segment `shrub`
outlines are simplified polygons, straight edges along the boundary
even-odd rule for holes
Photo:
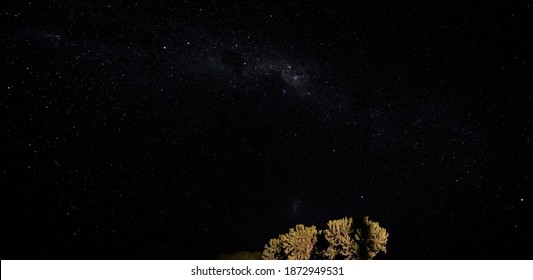
[[[388,239],[388,234],[385,228],[380,227],[378,222],[373,222],[366,215],[357,226],[355,225],[352,218],[345,218],[329,221],[325,230],[317,230],[315,226],[309,227],[299,224],[289,230],[289,233],[279,235],[279,237],[271,239],[265,246],[262,258],[266,260],[278,260],[282,259],[297,260],[320,259],[350,259],[354,260],[363,259],[372,259],[381,251],[386,253],[386,246]]]

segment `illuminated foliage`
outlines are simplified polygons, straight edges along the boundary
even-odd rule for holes
[[[388,239],[389,234],[387,232],[385,228],[380,227],[378,222],[373,222],[365,215],[361,226],[357,228],[355,236],[356,242],[360,245],[361,250],[359,250],[361,257],[367,259],[372,259],[381,251],[386,252],[386,246]]]
[[[325,230],[317,230],[315,226],[306,227],[300,224],[295,227],[290,229],[288,233],[282,234],[277,238],[271,239],[264,249],[263,254],[263,259],[270,260],[279,260],[283,259],[294,260],[323,259],[346,259],[350,260],[367,259],[372,259],[381,251],[386,253],[386,244],[388,240],[388,234],[385,228],[380,227],[378,222],[372,222],[366,215],[359,226],[355,226],[352,218],[345,218],[329,221]],[[324,245],[320,246],[320,241],[324,241]]]
[[[305,260],[310,259],[317,240],[317,231],[315,226],[307,227],[299,223],[295,228],[291,228],[288,234],[281,235],[282,246],[286,255],[288,260]]]
[[[353,218],[344,218],[337,220],[330,220],[327,225],[329,227],[322,232],[329,245],[323,252],[323,256],[327,259],[358,259],[358,244],[354,241],[353,228]]]
[[[307,227],[299,223],[295,228],[290,229],[289,233],[283,234],[276,238],[270,240],[263,252],[263,259],[274,260],[282,259],[297,260],[303,260],[310,259],[313,253],[317,239],[318,232],[315,226]]]
[[[282,244],[281,238],[282,235],[279,236],[281,237],[270,239],[268,243],[265,247],[263,253],[263,259],[271,260],[275,260],[286,259],[286,257]]]

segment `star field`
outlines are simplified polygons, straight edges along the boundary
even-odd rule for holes
[[[410,6],[382,3],[322,3],[257,1],[245,4],[210,2],[152,3],[148,1],[77,1],[11,4],[1,12],[9,22],[1,31],[5,47],[1,105],[3,118],[2,203],[6,220],[3,259],[207,259],[238,251],[261,251],[266,241],[298,223],[318,225],[346,216],[370,216],[390,232],[389,253],[381,257],[391,259],[513,259],[531,245],[526,217],[531,205],[531,79],[526,70],[532,65],[527,13],[532,11],[529,4],[483,5],[457,3]]]

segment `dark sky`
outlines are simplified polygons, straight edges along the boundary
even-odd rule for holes
[[[417,7],[371,1],[281,1],[249,1],[239,4],[222,1],[77,1],[22,2],[2,8],[3,71],[0,102],[2,114],[2,189],[3,231],[2,259],[97,259],[208,258],[241,250],[261,251],[267,241],[299,223],[323,228],[329,219],[368,216],[390,231],[387,259],[515,259],[532,246],[526,217],[532,206],[531,78],[526,69],[531,69],[531,4],[496,5],[466,1],[426,1]]]

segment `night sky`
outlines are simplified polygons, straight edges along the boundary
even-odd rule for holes
[[[2,259],[211,259],[225,253],[262,250],[267,241],[299,223],[325,228],[327,220],[368,215],[389,231],[388,253],[380,259],[520,259],[531,246],[531,214],[532,127],[531,44],[531,4],[516,2],[509,6],[465,1],[427,1],[414,7],[375,1],[248,1],[241,3],[226,1],[72,1],[20,1],[2,8],[2,35],[3,54],[1,87],[2,175]]]

